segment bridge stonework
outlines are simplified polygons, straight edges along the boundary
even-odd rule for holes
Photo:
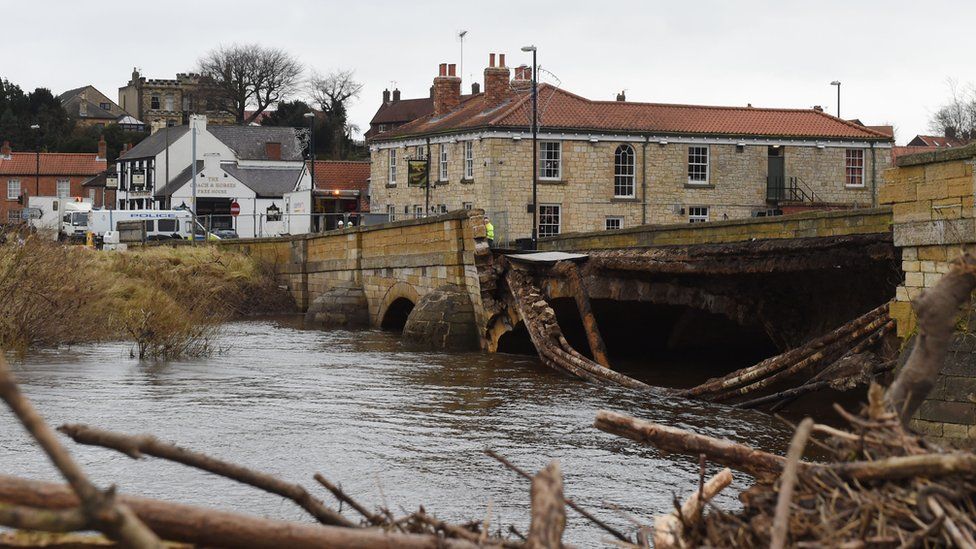
[[[287,286],[302,310],[310,313],[308,320],[324,324],[353,326],[367,321],[371,327],[380,327],[396,301],[409,302],[408,311],[430,293],[439,291],[450,295],[449,303],[457,303],[458,295],[467,296],[475,322],[480,322],[481,302],[479,280],[474,258],[476,246],[484,240],[483,213],[479,210],[453,212],[432,218],[400,221],[381,225],[357,227],[321,234],[238,241],[229,244],[272,265],[281,283]],[[430,340],[454,343],[460,338],[444,338],[446,327],[430,318],[436,308],[425,307],[424,319],[435,332]],[[446,323],[456,322],[458,332],[477,333],[471,326],[460,326],[471,319],[458,317],[456,321],[446,318]],[[367,306],[367,315],[362,315],[361,303]]]
[[[897,166],[885,171],[883,184],[879,190],[879,201],[892,205],[894,242],[902,251],[904,282],[896,290],[896,302],[891,306],[892,316],[897,320],[897,333],[904,341],[910,341],[917,331],[911,302],[924,290],[936,284],[949,269],[951,261],[965,252],[976,253],[976,209],[973,204],[976,193],[976,177],[974,171],[976,148],[976,144],[965,147],[901,157]],[[935,387],[913,421],[917,430],[949,439],[965,440],[968,445],[976,441],[976,326],[972,303],[960,323],[960,332],[951,345],[949,356]]]

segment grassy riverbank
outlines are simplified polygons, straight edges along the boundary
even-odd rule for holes
[[[67,247],[35,237],[21,241],[10,239],[0,246],[0,349],[23,353],[34,347],[114,340],[132,341],[133,355],[145,358],[168,358],[211,353],[214,334],[222,321],[241,315],[287,311],[294,307],[289,295],[277,286],[268,268],[245,255],[208,246],[152,247],[121,252],[100,252],[75,246]]]

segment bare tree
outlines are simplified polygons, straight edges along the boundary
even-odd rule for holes
[[[931,131],[948,136],[956,136],[963,139],[976,139],[976,89],[971,85],[961,88],[956,80],[950,78],[947,82],[950,93],[949,101],[943,105],[932,115],[929,126]]]
[[[309,82],[309,92],[312,98],[319,106],[325,115],[330,129],[333,133],[332,144],[332,158],[341,158],[343,144],[351,138],[351,133],[356,130],[355,126],[347,123],[347,113],[349,104],[359,96],[364,85],[354,80],[354,71],[340,69],[323,76],[313,72]]]
[[[249,124],[270,106],[290,96],[297,89],[304,66],[294,57],[281,49],[266,48],[256,44],[236,45],[214,49],[198,61],[199,72],[213,81],[215,87],[224,100],[219,102],[219,108],[234,115],[238,124]],[[248,116],[244,115],[249,106],[255,110]]]

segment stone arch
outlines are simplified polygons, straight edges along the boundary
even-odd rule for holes
[[[305,320],[309,326],[335,327],[365,327],[369,325],[368,302],[365,293],[361,287],[354,283],[338,283],[315,299],[306,313]]]
[[[470,294],[461,286],[449,284],[440,287],[424,295],[410,313],[403,331],[403,339],[412,344],[430,349],[473,350],[480,348],[480,341],[474,307]]]
[[[396,283],[388,289],[381,302],[375,317],[374,325],[378,327],[391,327],[402,329],[406,322],[407,316],[413,308],[420,300],[419,294],[413,286],[407,283],[401,281]],[[389,325],[393,318],[387,319],[387,316],[392,313],[397,315],[397,326],[391,326]],[[409,308],[404,312],[405,302],[409,302]],[[402,318],[402,324],[399,323]]]

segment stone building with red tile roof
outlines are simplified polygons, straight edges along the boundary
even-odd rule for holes
[[[709,221],[780,213],[784,210],[872,206],[882,171],[890,165],[892,134],[835,117],[816,109],[729,107],[633,102],[591,100],[545,83],[538,88],[538,171],[539,235],[621,228],[641,224]],[[434,83],[430,113],[371,137],[371,210],[398,218],[424,215],[425,189],[407,182],[408,161],[430,157],[430,211],[482,208],[492,217],[497,241],[508,242],[531,236],[532,198],[531,69],[518,66],[513,80],[502,55],[492,54],[484,74],[484,91],[463,97],[453,65],[442,64]]]
[[[56,153],[14,152],[6,140],[0,148],[0,197],[0,224],[16,223],[22,219],[22,211],[31,196],[53,196],[90,198],[81,184],[88,179],[105,171],[107,168],[105,140],[100,140],[98,153]]]

